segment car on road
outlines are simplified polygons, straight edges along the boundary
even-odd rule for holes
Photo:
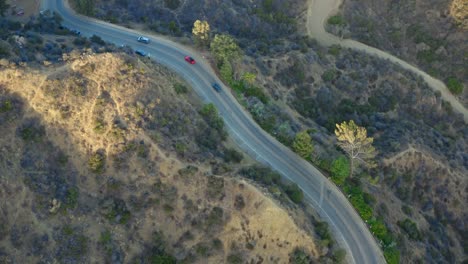
[[[185,56],[185,61],[186,61],[191,64],[195,64],[196,62],[193,58],[189,56]]]
[[[149,57],[149,54],[144,51],[140,50],[135,50],[135,52],[136,54],[141,56],[144,57]]]
[[[75,29],[69,31],[72,32],[70,33],[77,35],[78,37],[81,33],[81,32]]]
[[[149,44],[150,42],[149,38],[141,36],[139,37],[138,37],[137,41],[142,43]]]
[[[217,92],[221,92],[221,86],[217,83],[213,83],[212,86]]]

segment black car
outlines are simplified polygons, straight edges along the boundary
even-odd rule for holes
[[[79,36],[80,34],[81,36],[81,32],[75,29],[69,31],[71,32],[71,33]]]
[[[135,53],[138,55],[145,57],[148,55],[147,53],[141,50],[135,50]]]
[[[221,92],[221,86],[217,83],[213,83],[212,86],[217,92]]]

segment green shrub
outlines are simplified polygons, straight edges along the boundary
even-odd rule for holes
[[[334,56],[338,56],[340,53],[342,48],[341,47],[341,46],[334,44],[335,45],[331,45],[328,50],[328,53]]]
[[[336,75],[336,71],[333,69],[329,69],[327,70],[323,73],[321,77],[322,77],[322,79],[326,82],[330,82],[335,79]]]
[[[0,102],[0,113],[4,113],[12,110],[13,109],[13,105],[11,101],[9,100],[5,100],[7,101]]]
[[[227,258],[227,262],[230,264],[239,264],[243,263],[243,259],[241,255],[239,254],[230,254]]]
[[[280,183],[281,176],[277,173],[271,170],[270,168],[261,166],[252,166],[250,167],[241,169],[240,174],[246,177],[262,183],[268,185],[276,184]]]
[[[401,209],[402,209],[402,210],[406,215],[410,216],[412,215],[412,211],[411,207],[410,207],[407,205],[403,205]]]
[[[293,183],[293,184],[286,185],[284,188],[286,193],[291,200],[295,203],[298,204],[302,202],[304,197],[302,190],[301,190],[297,184]]]
[[[27,126],[20,130],[20,135],[23,140],[27,142],[40,142],[45,134],[44,128],[43,127],[31,125],[32,126]]]
[[[64,207],[72,209],[76,207],[78,203],[79,191],[76,187],[72,187],[74,188],[69,188],[66,193],[66,199],[65,197]]]
[[[382,240],[386,235],[388,231],[384,223],[381,219],[379,219],[373,220],[373,219],[368,222],[371,232],[380,240]]]
[[[367,220],[367,221],[371,219],[373,214],[373,210],[365,203],[363,197],[361,196],[352,196],[350,200],[351,200],[351,202],[356,209],[363,220]]]
[[[327,239],[331,238],[330,231],[329,233],[328,223],[326,222],[317,222],[315,225],[315,232],[323,239]]]
[[[438,60],[438,57],[435,52],[431,49],[429,50],[423,50],[418,52],[417,55],[417,59],[422,62],[428,64],[430,64]]]
[[[446,82],[447,87],[453,94],[457,95],[462,93],[464,88],[462,83],[455,77],[449,77]]]
[[[105,166],[106,155],[104,153],[100,152],[97,152],[93,154],[88,161],[88,164],[89,168],[92,172],[97,173],[99,174],[104,172]]]
[[[421,240],[422,238],[417,226],[414,222],[407,218],[405,220],[397,222],[397,225],[408,234],[409,238],[413,240]]]
[[[214,105],[215,104],[210,103],[209,104],[205,104],[201,110],[200,109],[200,113],[210,127],[219,131],[222,131],[224,127],[224,123],[221,117],[219,116],[218,111]]]
[[[399,264],[400,262],[400,253],[397,248],[393,247],[389,247],[384,249],[384,256],[388,264]]]
[[[223,157],[225,162],[232,162],[239,163],[241,162],[243,158],[243,154],[235,150],[230,148],[225,150],[224,155]]]
[[[165,6],[169,8],[170,9],[174,10],[178,8],[180,4],[180,0],[164,0]]]
[[[342,26],[346,24],[345,20],[344,19],[341,15],[333,15],[335,16],[331,16],[328,20],[327,23],[331,25],[333,25]]]
[[[94,127],[93,129],[95,133],[99,134],[103,134],[106,130],[106,128],[107,124],[101,119],[95,119],[94,122]]]
[[[340,156],[340,157],[333,161],[331,165],[330,172],[331,172],[332,180],[338,185],[342,185],[345,181],[348,176],[349,178],[350,172],[350,167],[349,160],[344,156]]]
[[[189,165],[184,168],[180,169],[179,168],[178,174],[182,176],[190,176],[195,174],[199,170],[198,167],[191,165]]]
[[[151,259],[151,264],[174,264],[177,262],[176,258],[170,255],[163,253],[161,254],[157,254],[152,256]]]
[[[90,37],[91,42],[101,45],[105,45],[105,43],[102,39],[102,38],[96,35],[94,35]]]
[[[184,94],[188,92],[188,88],[185,85],[178,83],[174,84],[173,86],[177,94]]]
[[[336,263],[343,263],[346,257],[346,250],[345,250],[341,248],[336,250],[333,253],[333,259],[335,262]]]
[[[290,262],[288,263],[295,264],[307,264],[311,262],[310,258],[302,249],[298,248],[296,248],[291,255]]]

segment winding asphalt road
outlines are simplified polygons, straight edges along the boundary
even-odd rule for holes
[[[223,119],[232,138],[239,144],[241,148],[258,161],[271,167],[290,180],[298,184],[304,193],[305,199],[329,225],[338,243],[348,251],[347,258],[350,263],[385,263],[380,247],[352,206],[340,191],[322,174],[314,167],[277,141],[258,126],[218,78],[210,66],[191,49],[181,45],[156,36],[149,35],[151,43],[147,45],[136,42],[136,38],[141,35],[148,35],[132,30],[75,14],[63,0],[42,0],[41,8],[55,11],[63,17],[63,25],[81,31],[82,35],[89,36],[96,34],[106,41],[120,45],[124,44],[150,53],[152,58],[175,71],[191,84],[196,93],[206,102],[214,103]],[[197,64],[191,65],[184,61],[184,56],[189,54],[197,60]],[[222,87],[223,91],[218,93],[211,88],[211,83],[218,82]]]

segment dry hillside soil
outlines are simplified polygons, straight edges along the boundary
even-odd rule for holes
[[[179,78],[162,67],[148,62],[144,63],[124,54],[74,53],[64,56],[65,62],[46,66],[17,66],[4,60],[0,69],[0,201],[0,263],[111,263],[125,263],[161,259],[170,256],[193,263],[222,263],[237,261],[246,262],[287,263],[291,253],[298,248],[315,257],[320,255],[306,225],[299,227],[289,215],[291,211],[282,208],[246,181],[236,178],[234,171],[223,177],[212,175],[212,166],[217,163],[216,158],[200,150],[193,151],[188,162],[187,156],[176,154],[169,138],[162,131],[175,124],[175,118],[157,116],[154,127],[163,126],[152,130],[145,125],[171,105],[179,107],[172,113],[202,123],[196,109],[200,103],[189,94],[177,95],[173,87],[175,83],[184,84]],[[179,129],[196,130],[188,121],[186,126]]]

